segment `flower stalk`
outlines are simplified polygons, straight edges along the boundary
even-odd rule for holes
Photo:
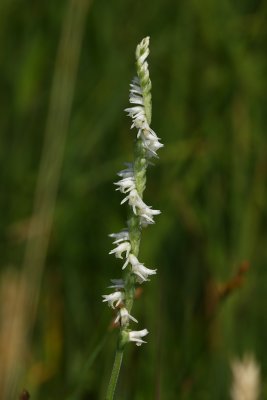
[[[154,223],[154,216],[160,214],[160,210],[154,210],[143,201],[143,195],[146,185],[146,173],[150,159],[157,156],[157,151],[163,146],[156,134],[150,127],[152,111],[151,98],[151,81],[149,75],[148,64],[146,60],[149,54],[149,37],[145,37],[136,48],[136,63],[137,75],[130,85],[130,95],[129,100],[132,106],[125,110],[132,120],[131,128],[135,128],[137,132],[134,153],[134,161],[126,164],[126,168],[117,174],[121,179],[115,183],[116,189],[125,195],[120,204],[129,203],[129,217],[127,223],[127,228],[118,233],[111,234],[115,247],[109,253],[120,259],[124,259],[123,269],[123,279],[112,280],[114,292],[108,295],[103,295],[103,301],[108,303],[110,307],[117,310],[117,315],[114,322],[120,326],[116,355],[106,396],[106,400],[113,400],[125,345],[130,342],[134,342],[138,346],[146,342],[142,338],[148,334],[148,329],[133,331],[129,328],[130,321],[138,322],[131,314],[137,284],[142,284],[148,280],[150,276],[156,274],[156,270],[147,268],[138,260],[142,229]]]

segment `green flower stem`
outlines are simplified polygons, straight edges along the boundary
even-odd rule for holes
[[[116,352],[115,357],[115,358],[111,375],[109,383],[105,400],[113,400],[117,382],[119,374],[123,356],[123,348],[121,349],[119,348],[119,344]]]

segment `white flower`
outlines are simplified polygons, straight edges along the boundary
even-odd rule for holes
[[[142,96],[143,94],[142,95],[142,90],[140,86],[139,79],[137,76],[135,77],[134,77],[131,84],[130,85],[131,88],[130,91],[131,94],[136,94]]]
[[[145,210],[150,207],[148,207],[141,198],[136,189],[134,189],[130,191],[130,192],[121,202],[121,204],[125,203],[128,200],[129,205],[132,206],[134,214],[139,215],[141,214],[139,213],[137,209],[141,210]]]
[[[141,339],[143,337],[147,335],[148,334],[148,330],[146,329],[142,329],[144,330],[136,331],[130,331],[129,334],[129,341],[136,342],[137,347],[138,346],[141,346],[142,343],[146,343],[145,341]]]
[[[118,186],[120,186],[115,190],[118,190],[122,192],[122,193],[126,193],[134,189],[135,189],[135,181],[134,177],[126,177],[115,183],[114,184]]]
[[[123,289],[125,285],[124,286],[124,282],[123,279],[111,279],[111,283],[114,284],[110,286],[107,288]]]
[[[117,175],[121,177],[121,178],[134,177],[134,174],[133,163],[125,163],[125,164],[128,168],[125,169],[119,172]]]
[[[128,310],[124,307],[120,309],[116,318],[114,322],[116,323],[120,322],[120,325],[123,326],[127,326],[129,322],[129,318],[130,319],[135,322],[138,323],[138,322],[134,317],[129,314]]]
[[[115,291],[115,292],[108,295],[102,295],[103,299],[103,302],[108,302],[108,305],[112,308],[114,309],[116,307],[120,304],[121,304],[125,297],[124,293],[120,291]],[[116,303],[115,306],[114,308],[114,303]]]
[[[146,208],[147,206],[144,202],[136,191],[135,193],[134,191],[131,197],[130,195],[129,201],[129,205],[133,207],[133,210],[136,215],[138,214],[138,211],[135,209],[137,209],[141,210]]]
[[[148,151],[148,152],[153,154],[148,154],[148,155],[157,157],[157,153],[156,153],[159,148],[163,147],[163,144],[160,143],[160,138],[158,138],[155,132],[150,128],[148,124],[144,126],[143,125],[142,129],[139,129],[137,137],[139,137],[142,139],[143,145]]]
[[[252,355],[246,355],[242,361],[238,360],[233,361],[232,366],[233,379],[233,383],[231,391],[231,398],[234,400],[256,400],[259,398],[260,390],[260,370],[259,366]]]
[[[159,140],[159,139],[156,134],[149,125],[146,121],[142,127],[142,130],[141,127],[138,131],[137,138],[139,138],[143,135],[144,137],[148,139],[152,137],[152,136],[157,139]]]
[[[135,127],[138,129],[142,128],[143,127],[146,122],[147,124],[144,107],[142,105],[138,105],[128,108],[127,108],[124,110],[128,113],[127,115],[132,118],[133,124],[132,122],[131,128]],[[130,103],[132,98],[130,95]]]
[[[121,204],[125,203],[128,200],[130,206],[132,206],[134,212],[136,215],[136,207],[138,207],[143,203],[141,198],[138,193],[136,189],[132,189],[129,194],[121,201]]]
[[[146,225],[145,220],[147,224],[151,223],[155,223],[154,222],[153,216],[161,213],[160,210],[154,210],[149,206],[146,205],[139,195],[136,189],[134,189],[130,191],[130,192],[121,202],[121,204],[125,203],[128,200],[129,205],[132,206],[134,214],[138,215],[142,218],[141,223],[142,225]]]
[[[126,252],[126,257],[127,259],[131,250],[131,246],[129,242],[127,241],[124,242],[121,242],[117,247],[109,252],[109,254],[115,254],[116,259],[117,258],[121,258],[122,260],[122,253]]]
[[[136,256],[132,255],[134,254],[129,254],[129,256],[123,266],[123,269],[130,263],[132,267],[132,271],[136,276],[137,274],[138,280],[141,284],[142,283],[149,280],[148,277],[148,276],[156,274],[156,271],[158,270],[153,270],[145,267],[142,263],[140,263]]]
[[[145,135],[142,131],[141,137],[143,142],[143,146],[148,150],[148,155],[151,157],[158,157],[157,154],[158,149],[159,149],[164,146],[159,142],[159,138],[156,136],[156,137],[151,134]]]
[[[114,239],[113,244],[117,244],[123,241],[129,241],[129,232],[127,228],[117,233],[113,233],[109,234],[109,238],[110,237]]]
[[[130,98],[129,99],[130,103],[137,104],[138,106],[138,104],[143,106],[144,104],[141,88],[138,89],[138,85],[129,85],[135,88],[130,90],[131,94]]]
[[[139,209],[138,213],[141,217],[142,218],[141,223],[143,225],[145,225],[145,221],[148,224],[153,224],[154,222],[153,216],[156,215],[158,215],[162,212],[159,210],[153,210],[150,206],[146,206],[140,209]],[[142,223],[143,221],[143,224]]]

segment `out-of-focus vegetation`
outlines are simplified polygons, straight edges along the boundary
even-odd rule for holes
[[[133,400],[153,399],[212,400],[228,399],[231,385],[230,361],[247,352],[253,353],[261,367],[262,377],[267,376],[267,320],[266,316],[267,268],[267,117],[266,107],[267,72],[267,2],[263,0],[183,1],[152,0],[145,2],[118,0],[89,2],[85,1],[41,1],[0,0],[0,125],[1,137],[0,150],[1,174],[0,219],[1,289],[0,356],[1,386],[10,385],[8,400],[16,399],[24,386],[34,399],[95,400],[103,398],[111,369],[116,343],[116,334],[111,326],[112,313],[100,300],[111,278],[121,277],[120,264],[107,254],[112,245],[107,235],[123,228],[127,209],[119,205],[121,197],[114,189],[113,182],[124,161],[131,161],[134,135],[129,129],[130,121],[122,110],[128,106],[128,85],[134,73],[134,53],[136,45],[144,36],[151,36],[150,72],[153,85],[153,109],[152,126],[165,145],[154,168],[149,171],[146,202],[163,211],[155,225],[144,232],[141,253],[145,264],[158,269],[158,273],[145,288],[135,305],[133,315],[149,330],[148,343],[140,349],[130,344],[126,351],[118,389],[118,399]],[[18,324],[13,306],[22,281],[31,306],[18,312],[33,319],[25,324],[30,334],[27,348],[17,361],[14,346],[7,351],[11,339],[20,348],[21,333],[25,326]],[[37,190],[51,227],[29,237],[29,227],[38,212]],[[34,272],[29,269],[25,249],[34,245],[36,237],[45,258],[43,267]],[[71,42],[63,28],[69,15],[84,4],[83,32],[76,18],[70,30],[78,42]],[[78,70],[69,75],[66,66],[76,56]],[[17,377],[8,378],[13,363],[21,365]],[[56,62],[64,33],[67,40],[61,58]],[[263,397],[267,396],[267,381],[262,379]],[[38,297],[39,283],[40,293],[36,315],[32,304]],[[49,162],[39,174],[44,154]],[[50,183],[54,182],[52,197],[46,196]],[[47,250],[44,244],[48,236],[49,242]],[[51,98],[52,85],[56,92]]]

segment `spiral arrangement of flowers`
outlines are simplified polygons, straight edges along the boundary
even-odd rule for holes
[[[117,310],[117,315],[115,321],[120,327],[120,331],[115,361],[113,371],[117,369],[121,361],[123,348],[127,342],[134,342],[139,346],[146,341],[142,340],[148,333],[148,329],[136,330],[131,330],[129,326],[130,321],[138,322],[131,314],[136,285],[149,281],[149,277],[156,274],[156,269],[147,268],[138,258],[142,229],[154,223],[154,217],[161,212],[144,203],[143,194],[146,184],[146,172],[152,158],[157,158],[157,151],[163,146],[159,138],[150,126],[152,113],[151,98],[151,82],[149,74],[147,59],[149,52],[149,37],[145,37],[136,48],[136,61],[137,75],[131,82],[129,100],[132,106],[125,110],[132,121],[131,127],[137,130],[134,155],[134,161],[125,163],[125,168],[117,174],[121,179],[115,183],[116,189],[126,196],[122,199],[121,204],[128,203],[130,210],[126,228],[117,233],[110,234],[115,247],[108,254],[114,254],[116,258],[123,259],[123,277],[119,279],[111,279],[112,284],[109,288],[114,289],[111,294],[103,295],[103,302],[107,302],[110,307]],[[110,387],[114,386],[114,378],[111,377]]]

